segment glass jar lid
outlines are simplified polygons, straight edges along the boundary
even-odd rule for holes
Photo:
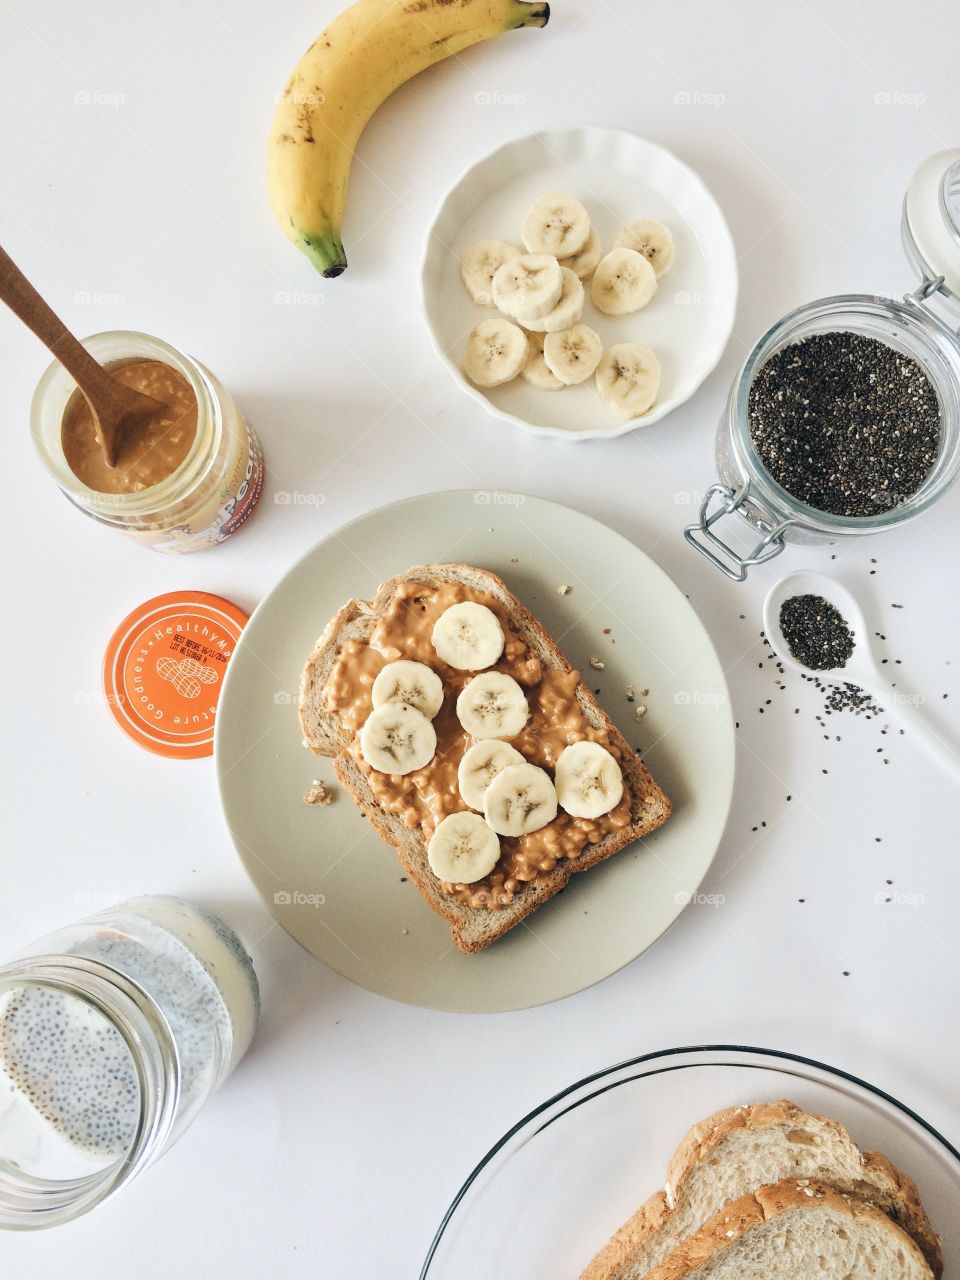
[[[936,291],[947,300],[954,312],[960,312],[960,149],[948,149],[935,154],[923,162],[915,173],[905,196],[902,225],[904,243],[909,257],[926,282],[937,287],[929,292]]]

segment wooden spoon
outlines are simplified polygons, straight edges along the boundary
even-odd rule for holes
[[[115,468],[120,445],[125,433],[140,422],[165,410],[166,405],[118,382],[87,351],[56,315],[0,246],[0,297],[47,347],[75,380],[86,400],[93,416],[96,433],[108,466]]]

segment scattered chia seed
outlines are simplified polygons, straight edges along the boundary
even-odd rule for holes
[[[874,516],[902,503],[919,490],[937,458],[941,431],[941,410],[935,390],[920,364],[881,341],[848,332],[814,334],[777,351],[758,371],[749,391],[748,414],[750,433],[762,461],[773,478],[796,499],[822,512],[849,517]]]
[[[797,662],[811,670],[826,671],[844,667],[853,653],[855,645],[853,633],[839,611],[822,597],[809,594],[790,598],[782,604],[779,619],[781,628],[791,654]]]

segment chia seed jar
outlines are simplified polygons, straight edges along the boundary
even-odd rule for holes
[[[144,897],[127,902],[46,937],[26,955],[0,967],[0,1228],[33,1229],[63,1224],[89,1211],[138,1174],[173,1144],[247,1051],[259,1018],[259,987],[253,965],[237,935],[222,921],[188,901],[167,897]]]
[[[198,361],[159,339],[141,333],[119,331],[96,334],[81,343],[102,365],[111,366],[140,360],[161,362],[183,377],[197,399],[197,424],[193,442],[183,462],[165,478],[136,492],[112,493],[97,491],[82,482],[68,464],[61,439],[65,415],[77,386],[70,374],[56,360],[46,369],[35,391],[31,411],[33,441],[43,465],[67,498],[85,514],[108,526],[120,530],[152,550],[169,553],[193,552],[217,546],[247,523],[259,500],[263,488],[264,464],[261,443],[222,384]]]
[[[733,383],[718,430],[715,457],[718,479],[704,494],[698,521],[684,529],[686,540],[733,581],[744,581],[750,568],[774,558],[788,544],[827,544],[842,538],[877,534],[922,514],[950,488],[960,474],[960,335],[955,327],[960,313],[960,154],[960,150],[933,155],[915,174],[904,203],[902,230],[907,257],[921,276],[921,285],[901,301],[872,295],[840,295],[805,304],[781,319],[758,340]],[[842,515],[810,505],[781,485],[761,456],[751,428],[751,393],[759,374],[777,354],[816,335],[855,335],[884,344],[922,370],[939,403],[939,434],[935,457],[918,487],[895,497],[871,515]],[[716,525],[725,521],[730,533],[721,534]]]

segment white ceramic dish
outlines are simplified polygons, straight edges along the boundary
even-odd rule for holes
[[[469,168],[442,200],[427,237],[421,280],[423,313],[436,350],[464,391],[499,419],[544,435],[570,440],[614,437],[657,421],[688,399],[717,364],[732,331],[738,288],[736,255],[730,233],[717,203],[696,174],[664,148],[624,131],[595,126],[548,129],[507,143]],[[461,364],[466,337],[473,324],[495,312],[472,303],[458,276],[460,255],[476,240],[494,237],[518,244],[523,213],[541,195],[555,189],[566,189],[586,203],[606,253],[624,224],[641,217],[654,217],[670,227],[678,249],[674,266],[661,278],[655,298],[641,312],[625,317],[604,317],[587,298],[583,319],[598,331],[606,346],[633,340],[654,349],[662,366],[661,390],[654,408],[640,419],[623,423],[600,400],[593,380],[555,392],[538,391],[520,379],[487,391],[476,388],[462,375]]]
[[[586,1263],[650,1193],[663,1186],[668,1160],[689,1126],[724,1107],[787,1097],[808,1112],[829,1116],[845,1124],[860,1147],[881,1151],[915,1179],[931,1221],[943,1237],[944,1275],[952,1278],[960,1265],[960,1152],[903,1103],[843,1071],[794,1055],[738,1046],[712,1046],[669,1050],[646,1055],[579,1081],[529,1114],[500,1139],[469,1176],[445,1216],[421,1272],[421,1280],[487,1280],[494,1275],[520,1280],[579,1276]]]
[[[470,491],[441,493],[410,499],[364,515],[312,549],[285,575],[252,615],[230,664],[218,708],[215,749],[222,804],[236,847],[257,888],[281,925],[307,949],[337,971],[369,989],[409,1003],[458,1011],[502,1011],[551,1001],[595,983],[635,958],[665,931],[699,887],[721,839],[732,793],[735,748],[731,710],[719,661],[705,631],[684,595],[650,559],[620,535],[574,510],[521,495]],[[498,573],[555,636],[572,662],[585,668],[603,703],[634,745],[651,747],[643,760],[674,802],[674,814],[659,831],[579,877],[528,921],[481,954],[466,956],[454,949],[446,922],[430,910],[404,875],[393,850],[381,841],[334,779],[331,762],[311,755],[302,746],[295,704],[301,669],[328,620],[349,597],[371,597],[381,581],[419,563],[446,560],[477,564]],[[310,808],[301,799],[314,776],[331,782],[338,794],[330,807]],[[647,716],[639,723],[624,691],[630,682],[649,689]],[[600,653],[607,666],[596,672],[587,664]]]

